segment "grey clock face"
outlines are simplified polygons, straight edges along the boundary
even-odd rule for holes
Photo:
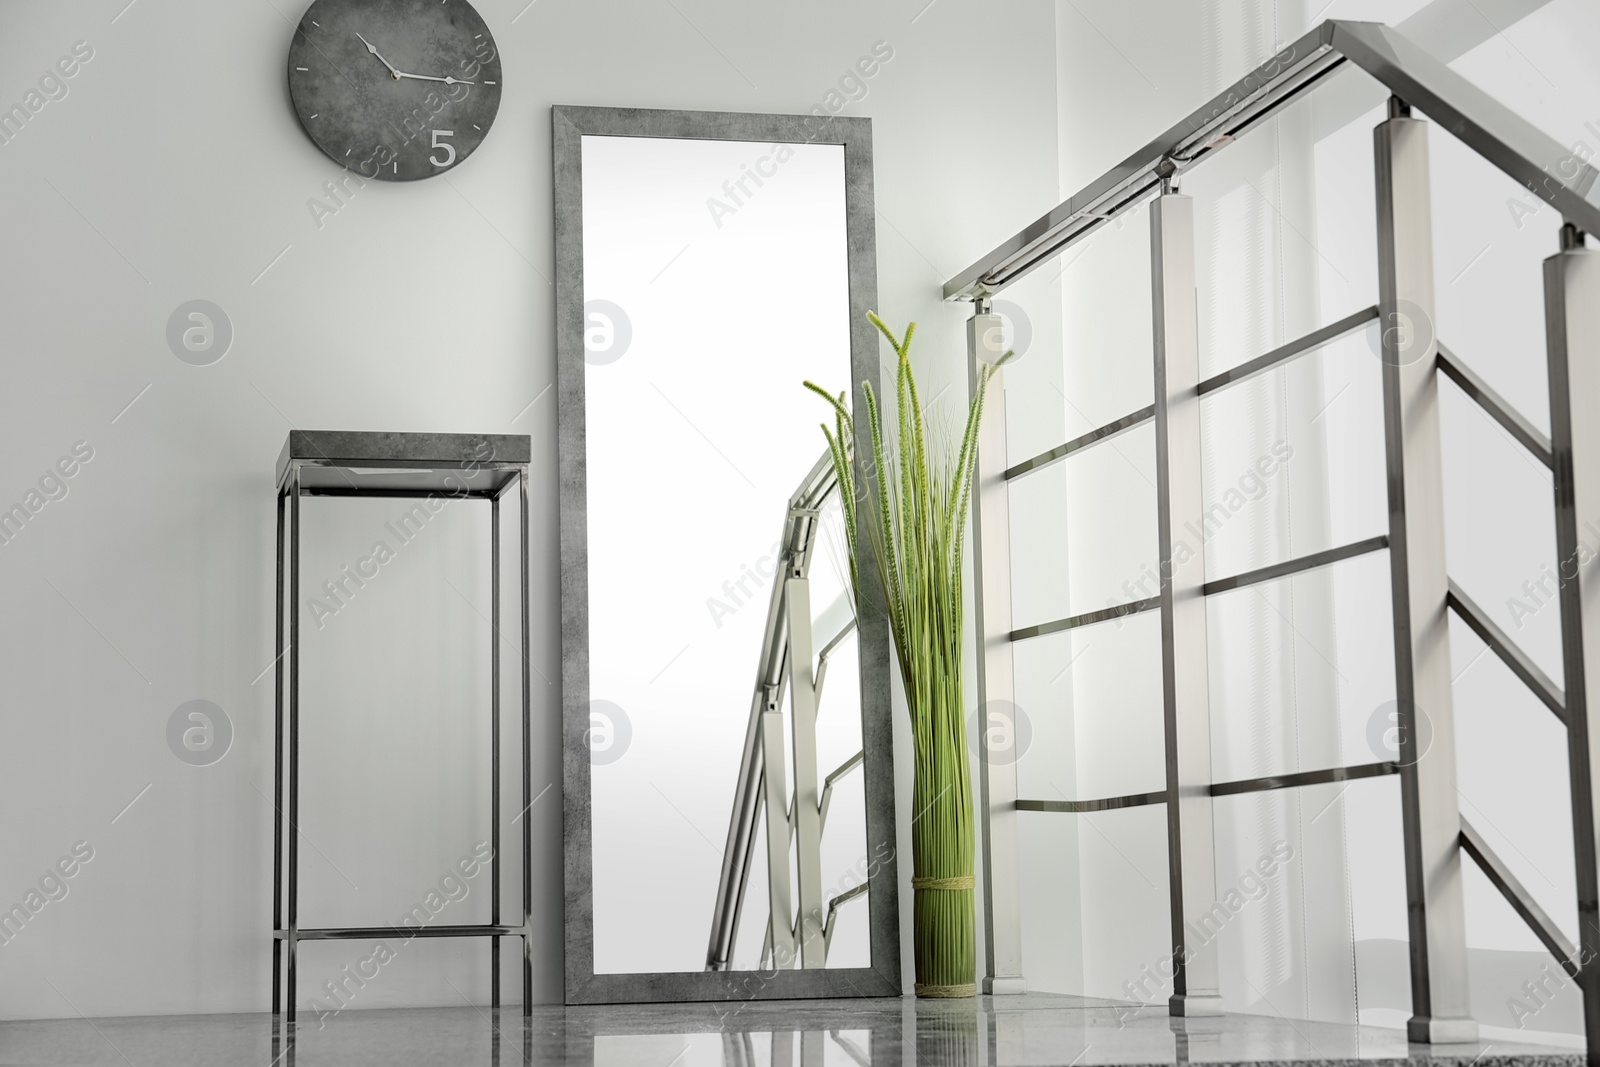
[[[290,49],[288,79],[295,110],[309,136],[331,159],[365,177],[405,182],[444,173],[463,162],[482,143],[497,113],[501,96],[501,63],[491,33],[476,10],[465,0],[315,0],[302,18]]]

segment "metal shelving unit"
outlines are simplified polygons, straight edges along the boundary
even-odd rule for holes
[[[715,903],[706,966],[709,971],[730,970],[764,807],[768,881],[768,920],[759,961],[761,968],[824,968],[839,907],[868,893],[868,881],[836,894],[823,904],[820,845],[835,784],[864,764],[864,748],[819,780],[816,739],[817,711],[830,653],[857,629],[854,614],[836,633],[823,635],[823,647],[816,657],[808,573],[820,526],[820,511],[838,487],[830,454],[824,453],[789,499],[783,528],[782,555],[774,574],[767,619]],[[792,792],[786,787],[782,703],[786,689],[790,698],[794,780]],[[798,915],[790,896],[791,848],[799,897]]]
[[[1160,613],[1167,788],[1155,792],[1067,801],[1019,798],[1015,766],[980,760],[988,992],[1022,993],[1017,812],[1082,813],[1148,805],[1166,805],[1174,1016],[1222,1014],[1217,945],[1197,939],[1215,891],[1212,798],[1388,775],[1399,776],[1410,943],[1411,1039],[1428,1043],[1476,1040],[1468,987],[1461,855],[1471,857],[1582,990],[1590,1064],[1600,1064],[1600,798],[1594,784],[1600,705],[1587,699],[1588,678],[1600,673],[1600,572],[1580,564],[1579,531],[1600,520],[1600,426],[1588,413],[1600,382],[1600,255],[1586,247],[1586,234],[1600,233],[1600,172],[1396,31],[1380,24],[1327,20],[1221,94],[946,283],[945,299],[972,302],[968,349],[974,363],[997,360],[1002,320],[989,309],[995,294],[1150,199],[1154,403],[1019,463],[1006,457],[1004,370],[993,379],[979,449],[974,528],[979,703],[998,715],[1011,705],[1014,643],[1147,611]],[[1391,93],[1387,118],[1373,129],[1379,286],[1375,305],[1206,380],[1198,378],[1194,201],[1177,190],[1182,176],[1348,66],[1362,70]],[[1212,581],[1173,562],[1185,525],[1204,526],[1199,407],[1215,393],[1374,324],[1380,326],[1388,517],[1385,534]],[[1380,551],[1389,559],[1400,759],[1219,783],[1211,773],[1206,604],[1212,595]],[[1544,436],[1436,339],[1427,122],[1413,107],[1561,215],[1543,271],[1552,435]],[[1457,809],[1448,621],[1461,617],[1566,726],[1580,931],[1574,945]],[[1161,573],[1159,595],[1018,629],[1011,622],[1008,483],[1149,421],[1154,424]],[[1446,376],[1553,473],[1565,686],[1557,687],[1450,579],[1446,571],[1438,381]],[[1432,726],[1431,758],[1422,761],[1417,723],[1423,707]]]

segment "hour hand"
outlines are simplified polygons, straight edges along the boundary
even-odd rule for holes
[[[401,79],[408,79],[438,82],[449,85],[459,84],[475,86],[476,82],[455,78],[451,76],[437,77],[413,74],[401,71],[396,71],[394,77]]]
[[[399,80],[404,75],[384,58],[373,45],[357,32],[356,35],[362,42],[371,54],[380,60],[390,72],[392,78]]]

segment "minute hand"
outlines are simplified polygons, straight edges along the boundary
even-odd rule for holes
[[[421,80],[437,82],[448,84],[456,84],[475,85],[476,82],[459,79],[450,76],[438,77],[414,74],[400,71],[396,73],[396,77],[403,79]]]

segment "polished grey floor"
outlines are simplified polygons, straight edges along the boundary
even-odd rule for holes
[[[1047,994],[953,1002],[891,999],[728,1004],[539,1008],[526,1020],[517,1010],[455,1008],[348,1011],[319,1027],[312,1016],[287,1035],[264,1014],[0,1022],[0,1064],[57,1065],[286,1065],[530,1064],[593,1067],[806,1067],[866,1065],[877,1067],[1052,1067],[1187,1063],[1270,1065],[1315,1062],[1344,1064],[1461,1067],[1582,1067],[1583,1054],[1542,1046],[1493,1042],[1454,1046],[1408,1045],[1401,1031],[1240,1015],[1198,1020],[1170,1019],[1163,1010]]]

